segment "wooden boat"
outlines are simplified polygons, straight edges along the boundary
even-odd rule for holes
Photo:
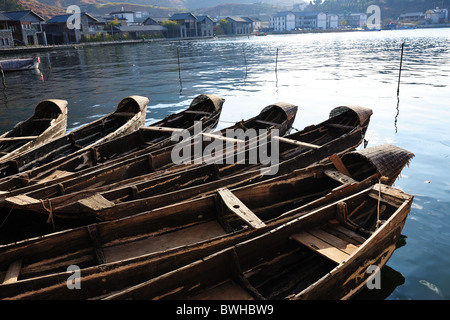
[[[148,126],[142,127],[129,133],[118,136],[113,139],[95,145],[69,154],[56,160],[16,175],[0,180],[0,191],[12,190],[38,184],[42,187],[58,178],[65,177],[66,180],[70,174],[111,162],[118,157],[122,160],[165,147],[176,143],[170,139],[173,132],[179,130],[194,131],[194,123],[199,123],[205,131],[216,127],[222,110],[224,99],[214,95],[199,95],[193,99],[188,109],[176,114],[170,114],[163,119]]]
[[[384,146],[370,152],[355,151],[343,156],[342,161],[358,181],[337,172],[332,164],[312,166],[261,182],[234,189],[222,188],[204,197],[158,208],[148,212],[112,221],[107,221],[0,246],[0,279],[4,281],[0,287],[0,298],[42,298],[49,299],[90,298],[110,293],[142,282],[149,278],[160,275],[213,253],[262,234],[284,223],[376,184],[384,174],[386,182],[393,183],[400,171],[409,161],[413,155],[405,150],[391,146]],[[68,290],[66,283],[68,276],[66,270],[71,264],[81,267],[81,279],[83,290]]]
[[[40,208],[35,208],[36,199],[46,200],[55,195],[60,195],[64,187],[63,194],[67,195],[76,192],[86,190],[93,187],[97,188],[115,183],[129,183],[136,180],[149,179],[148,174],[155,176],[161,174],[164,168],[177,167],[173,170],[183,170],[187,167],[183,163],[176,166],[172,161],[172,153],[174,145],[149,152],[135,153],[130,157],[120,158],[116,161],[106,163],[61,177],[56,179],[52,179],[50,184],[46,186],[42,184],[28,186],[3,194],[3,199],[9,198],[4,204],[11,203],[16,208],[25,208],[39,211],[43,209],[42,202],[38,200]],[[210,134],[202,131],[201,136],[216,137],[221,142],[226,143],[225,133],[239,128],[254,129],[254,133],[264,128],[264,132],[271,132],[276,129],[278,134],[283,135],[290,130],[296,114],[297,106],[280,102],[266,107],[256,116],[247,120],[238,122],[234,125]],[[199,148],[203,151],[215,140],[204,141],[202,137],[195,135],[181,142],[190,148]],[[257,135],[254,139],[248,140],[246,144],[253,144],[259,140]],[[240,129],[241,133],[245,134],[244,130]],[[200,166],[195,163],[190,166]],[[196,156],[193,151],[192,159]],[[43,205],[47,207],[48,201]],[[237,147],[233,145],[230,149]],[[16,180],[16,184],[21,182]]]
[[[257,170],[261,168],[262,164],[243,165],[239,164],[221,164],[214,166],[196,166],[185,169],[180,173],[177,166],[155,173],[148,169],[149,155],[144,155],[127,162],[121,162],[114,167],[109,167],[102,172],[98,170],[89,174],[32,191],[12,194],[5,198],[5,205],[17,208],[39,212],[48,215],[50,206],[52,217],[75,218],[84,218],[94,216],[98,219],[111,219],[137,213],[138,205],[132,210],[121,210],[126,204],[116,206],[115,203],[140,198],[141,208],[146,208],[148,204],[145,198],[149,196],[174,190],[181,187],[198,186],[206,182],[219,179],[223,182],[227,181],[222,179],[251,169],[255,170],[247,175],[246,180],[260,175]],[[294,161],[293,168],[305,167],[331,155],[354,149],[362,142],[372,111],[368,109],[359,107],[339,107],[332,110],[329,119],[318,125],[308,127],[304,130],[282,138],[276,138],[280,143],[280,157],[283,161],[282,170],[286,173],[292,171],[289,160]],[[151,154],[153,166],[162,168],[170,164],[171,158],[169,154],[173,149],[165,149]],[[247,121],[245,128],[252,128],[251,121]],[[100,193],[104,191],[110,191],[108,197]],[[243,179],[243,177],[237,177],[234,183]],[[95,181],[95,188],[88,189]],[[130,171],[133,175],[127,175],[126,170]],[[269,123],[266,119],[263,124]]]
[[[26,171],[35,167],[40,166],[84,148],[91,147],[114,138],[136,130],[145,123],[147,105],[149,100],[145,97],[135,96],[130,96],[120,101],[115,111],[92,122],[72,131],[57,139],[55,139],[15,157],[9,159],[0,163],[0,177],[5,177]]]
[[[67,125],[67,108],[68,102],[65,100],[50,99],[39,102],[35,108],[34,113],[29,119],[18,123],[9,131],[0,136],[0,162],[18,155],[38,146],[48,142],[65,134]]]
[[[18,71],[29,70],[38,69],[40,64],[40,58],[38,57],[33,57],[35,58],[17,59],[0,60],[0,70],[7,72]]]
[[[220,300],[225,299],[248,300],[288,300],[348,299],[366,285],[377,268],[381,269],[392,256],[411,207],[413,197],[396,189],[379,184],[373,187],[306,214],[269,232],[232,246],[172,271],[153,278],[117,293],[108,296],[106,300],[121,299],[174,299],[197,300],[209,299]]]

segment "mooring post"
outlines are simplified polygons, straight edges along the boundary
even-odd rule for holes
[[[182,86],[181,73],[180,58],[179,48],[177,46],[177,50],[178,66],[179,75],[180,87],[180,95],[182,91]]]
[[[399,73],[398,82],[397,97],[399,96],[400,82],[401,78],[402,64],[403,59],[404,47],[405,43],[402,43],[401,55],[400,64]]]

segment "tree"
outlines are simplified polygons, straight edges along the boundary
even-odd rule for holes
[[[25,9],[22,4],[15,0],[3,0],[1,4],[0,2],[0,11],[16,11],[25,10]]]
[[[162,22],[162,26],[166,27],[168,30],[168,37],[176,37],[180,35],[180,25],[175,21],[169,20],[167,20]]]
[[[225,19],[221,19],[219,22],[219,24],[224,33],[227,33],[229,29],[229,21]]]

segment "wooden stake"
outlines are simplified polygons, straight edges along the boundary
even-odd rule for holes
[[[178,65],[179,76],[180,86],[180,93],[181,95],[182,87],[181,73],[180,58],[179,47],[178,49],[177,47],[177,51]]]
[[[404,47],[405,43],[402,43],[401,57],[400,64],[399,73],[398,82],[397,97],[399,96],[399,92],[401,76],[402,66],[403,57]]]

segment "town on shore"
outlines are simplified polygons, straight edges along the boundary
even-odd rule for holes
[[[18,49],[32,47],[39,47],[114,41],[176,38],[180,39],[191,38],[233,35],[265,35],[269,33],[332,32],[370,30],[367,13],[330,13],[315,11],[288,11],[278,12],[264,21],[257,17],[226,16],[213,18],[207,15],[195,15],[191,12],[177,13],[168,18],[162,18],[150,17],[148,13],[123,10],[104,16],[95,16],[86,12],[58,15],[47,20],[32,10],[0,12],[0,49]],[[414,12],[401,14],[395,21],[371,29],[393,29],[439,27],[448,27],[448,8],[435,8],[422,12]],[[75,24],[77,18],[79,25]]]

